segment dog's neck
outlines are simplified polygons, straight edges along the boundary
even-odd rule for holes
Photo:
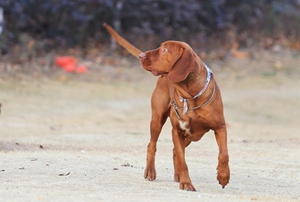
[[[202,94],[201,91],[204,90],[205,92],[206,85],[208,85],[207,81],[211,79],[209,74],[211,74],[211,70],[207,67],[206,67],[204,63],[199,59],[199,61],[195,61],[195,70],[189,74],[187,78],[183,81],[176,84],[175,83],[175,87],[177,90],[179,95],[184,98],[188,99],[192,99],[200,93]]]

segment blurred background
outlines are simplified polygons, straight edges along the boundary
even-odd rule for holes
[[[300,201],[299,151],[300,135],[300,0],[0,0],[0,102],[2,106],[0,118],[0,172],[1,178],[0,201],[58,201],[98,200],[120,201],[120,199],[130,201],[185,201],[189,200],[218,201],[265,201],[269,202]],[[167,122],[160,137],[157,155],[158,183],[148,183],[142,180],[147,145],[149,140],[149,124],[151,116],[150,99],[157,78],[142,69],[139,61],[114,42],[103,26],[104,21],[109,24],[139,49],[146,51],[157,47],[166,40],[179,40],[189,43],[202,60],[210,66],[221,89],[228,132],[228,141],[232,178],[225,190],[219,190],[215,179],[218,148],[212,131],[197,143],[189,146],[187,156],[190,172],[198,192],[185,194],[177,191],[178,185],[173,183],[171,125]],[[73,65],[62,67],[66,55]]]
[[[112,42],[109,35],[101,24],[105,22],[111,25],[123,36],[139,48],[144,51],[158,47],[162,42],[170,39],[184,41],[190,44],[205,61],[224,61],[231,58],[255,58],[255,54],[262,51],[275,52],[290,51],[291,57],[299,57],[300,39],[300,0],[259,0],[255,1],[233,0],[181,0],[177,1],[169,0],[51,0],[44,1],[32,0],[0,0],[0,22],[1,26],[0,45],[0,72],[2,76],[23,72],[27,73],[44,74],[49,75],[56,70],[54,61],[57,56],[66,55],[75,56],[91,70],[99,65],[124,66],[130,66],[133,58],[128,56],[127,52]],[[272,65],[278,69],[282,69],[282,62],[271,57]],[[121,60],[122,56],[126,56],[127,61]]]

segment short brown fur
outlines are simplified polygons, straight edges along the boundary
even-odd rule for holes
[[[200,140],[204,134],[210,130],[214,131],[219,150],[218,162],[217,171],[218,169],[217,179],[223,188],[228,184],[230,178],[229,159],[227,144],[227,133],[223,111],[223,107],[220,90],[215,80],[213,74],[206,90],[200,97],[193,99],[194,96],[204,87],[208,73],[202,61],[187,43],[176,41],[165,41],[159,48],[139,54],[141,63],[144,69],[159,77],[151,99],[152,116],[150,126],[150,132],[151,136],[147,151],[147,161],[144,176],[146,179],[151,181],[156,179],[155,156],[158,137],[167,118],[169,117],[172,125],[172,137],[174,148],[173,152],[174,174],[174,180],[179,183],[179,188],[184,190],[195,191],[195,188],[192,183],[188,172],[188,168],[185,159],[185,149],[191,142]],[[183,105],[180,100],[180,96],[188,99],[188,105],[190,109],[201,105],[212,98],[210,102],[203,107],[188,111],[184,115],[181,108],[174,109],[170,103],[173,99],[180,108]]]

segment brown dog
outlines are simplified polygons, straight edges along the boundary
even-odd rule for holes
[[[172,126],[172,136],[174,147],[173,153],[174,171],[174,180],[180,183],[180,189],[191,191],[196,191],[189,176],[188,169],[185,159],[185,149],[191,142],[200,140],[204,134],[210,130],[214,131],[219,149],[218,164],[218,172],[217,179],[224,189],[230,178],[230,172],[228,163],[229,159],[227,144],[227,134],[224,116],[223,115],[223,107],[220,90],[215,80],[211,70],[205,65],[188,44],[176,41],[166,41],[158,48],[144,53],[125,44],[129,42],[121,44],[126,48],[131,49],[131,53],[136,56],[138,53],[143,68],[151,72],[156,76],[159,76],[156,87],[152,95],[151,103],[152,113],[152,117],[150,126],[151,136],[147,152],[147,162],[144,177],[151,181],[156,179],[155,159],[156,145],[162,128],[167,118],[170,118]],[[113,35],[118,40],[119,35]]]

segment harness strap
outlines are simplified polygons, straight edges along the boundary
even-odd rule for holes
[[[192,98],[193,99],[195,99],[202,95],[206,90],[207,89],[211,79],[212,74],[212,70],[203,62],[202,62],[205,67],[207,72],[205,85],[204,85],[203,89],[201,89],[199,93]],[[190,99],[181,97],[182,96],[178,95],[180,99],[180,102],[183,102],[183,116],[188,110],[188,105],[187,101],[192,99]]]
[[[196,106],[192,108],[187,109],[187,110],[184,114],[183,112],[183,115],[188,111],[194,110],[202,107],[208,104],[213,98],[215,94],[216,85],[215,84],[213,90],[212,94],[208,100],[204,103],[198,106]],[[178,106],[175,100],[173,98],[173,101],[172,99],[170,103],[173,107],[173,111],[174,109],[176,116],[179,118],[177,119],[181,119],[181,118],[177,109],[183,110],[184,113],[185,108],[185,106],[183,107]]]

